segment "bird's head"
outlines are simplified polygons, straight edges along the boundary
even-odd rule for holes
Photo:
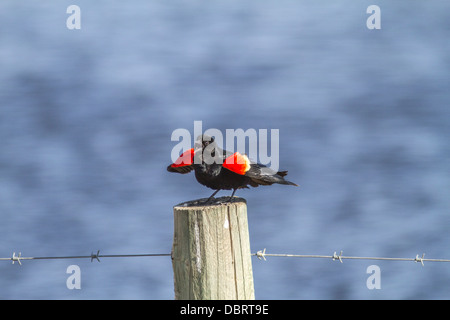
[[[194,146],[195,153],[196,152],[201,150],[203,151],[207,146],[211,145],[215,145],[215,143],[214,138],[206,135],[199,135],[196,140]]]
[[[194,163],[205,163],[209,164],[216,163],[221,163],[220,155],[220,151],[215,149],[217,149],[217,145],[213,137],[205,135],[199,135],[194,145],[194,155],[195,153]]]

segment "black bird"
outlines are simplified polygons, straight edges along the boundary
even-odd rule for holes
[[[264,165],[251,162],[245,154],[243,155],[238,152],[234,153],[220,149],[212,137],[203,135],[198,137],[194,147],[186,151],[172,164],[167,167],[167,171],[185,174],[195,169],[196,180],[203,185],[216,190],[205,203],[209,203],[220,190],[233,190],[232,194],[228,200],[231,201],[237,189],[244,188],[248,188],[248,186],[257,187],[260,185],[271,185],[275,183],[296,186],[298,185],[283,178],[287,175],[287,171],[275,171]]]

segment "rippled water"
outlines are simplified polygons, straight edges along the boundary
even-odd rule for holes
[[[81,7],[81,30],[66,29],[67,7],[74,2],[62,1],[21,3],[5,0],[0,6],[0,257],[10,257],[14,251],[24,256],[87,255],[100,249],[102,254],[170,253],[173,233],[172,206],[183,201],[210,196],[211,191],[196,183],[194,176],[173,175],[166,171],[174,144],[169,137],[176,128],[193,130],[194,120],[203,120],[203,128],[280,129],[280,165],[301,188],[279,185],[239,191],[237,195],[247,198],[252,252],[267,248],[267,253],[331,254],[335,251],[354,256],[414,257],[425,252],[428,258],[450,258],[450,197],[449,142],[450,131],[449,92],[449,3],[445,1],[396,3],[380,0],[382,30],[367,30],[366,25],[368,2],[346,1],[333,5],[320,1],[274,1],[156,2],[141,1],[112,5],[106,1],[75,1]],[[261,299],[347,299],[450,298],[450,264],[401,262],[308,260],[291,258],[269,258],[266,263],[253,259],[256,298]],[[0,299],[173,299],[173,283],[170,257],[102,259],[101,263],[79,260],[24,261],[22,267],[0,260]],[[77,263],[82,271],[81,290],[68,290],[66,268]],[[366,268],[373,263],[381,267],[381,290],[368,290]]]

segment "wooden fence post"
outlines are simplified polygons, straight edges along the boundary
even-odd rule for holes
[[[250,300],[255,299],[254,294],[253,277],[247,217],[246,199],[235,197],[232,202],[207,205],[202,205],[197,201],[190,201],[174,206],[174,238],[172,252],[172,262],[174,274],[175,299],[184,300]],[[228,197],[218,198],[225,201]]]

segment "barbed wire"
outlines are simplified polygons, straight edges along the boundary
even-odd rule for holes
[[[307,258],[320,258],[336,260],[342,263],[344,259],[357,260],[372,260],[395,261],[403,261],[420,262],[424,267],[424,262],[450,262],[450,259],[424,258],[425,252],[419,257],[418,253],[415,258],[403,258],[381,257],[371,257],[349,256],[344,256],[342,250],[338,255],[336,251],[331,255],[309,255],[287,254],[274,254],[266,253],[266,249],[258,251],[256,254],[251,255],[256,256],[261,260],[266,260],[266,257],[284,257]]]
[[[71,259],[90,259],[92,263],[94,259],[100,262],[100,258],[121,258],[142,257],[146,257],[167,256],[171,256],[171,254],[159,253],[130,254],[110,254],[108,255],[100,254],[100,250],[97,250],[97,253],[91,253],[91,255],[69,256],[51,256],[29,257],[22,257],[20,251],[18,255],[14,252],[12,257],[6,258],[0,258],[0,261],[12,261],[13,265],[16,261],[21,266],[21,261],[26,260],[48,260]]]
[[[331,255],[316,255],[292,254],[266,253],[266,249],[264,249],[251,254],[251,256],[255,256],[260,260],[267,261],[266,257],[282,257],[305,258],[331,259],[334,261],[339,261],[343,264],[343,260],[371,260],[394,261],[406,261],[420,263],[424,266],[424,262],[450,262],[450,259],[432,258],[424,258],[425,254],[424,252],[420,257],[418,254],[413,258],[378,257],[345,256],[344,256],[342,250],[338,255],[336,251]],[[100,254],[100,249],[95,253],[93,252],[89,255],[67,256],[48,256],[26,257],[22,257],[20,251],[17,256],[15,251],[11,257],[4,258],[0,258],[0,261],[12,261],[13,265],[16,261],[20,266],[24,260],[50,260],[73,259],[90,259],[91,262],[96,261],[100,262],[100,258],[121,258],[144,257],[171,256],[171,253],[154,253],[132,254]]]

